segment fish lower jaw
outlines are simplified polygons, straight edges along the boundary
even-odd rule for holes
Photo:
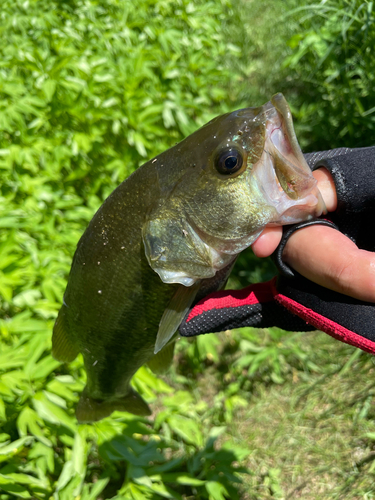
[[[307,166],[308,171],[295,165],[298,161],[294,156],[293,164],[290,160],[293,154],[293,150],[287,151],[288,147],[280,148],[281,139],[275,145],[268,136],[262,157],[254,169],[253,180],[256,184],[258,195],[263,198],[265,205],[272,206],[276,214],[267,222],[274,225],[295,223],[317,217],[326,212],[326,208],[315,179]],[[284,158],[283,154],[289,156]]]
[[[154,267],[154,269],[157,273],[162,281],[167,284],[180,284],[189,287],[193,285],[197,280],[197,278],[191,278],[186,274],[181,272],[169,270],[161,269]]]
[[[285,195],[279,199],[277,203],[273,203],[279,215],[279,217],[271,222],[270,225],[281,225],[292,224],[312,219],[318,217],[324,213],[324,204],[322,201],[319,191],[317,189],[317,193],[311,193],[305,197],[297,200],[291,200]]]

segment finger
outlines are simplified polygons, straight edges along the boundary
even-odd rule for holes
[[[257,257],[267,257],[275,251],[281,240],[282,235],[282,231],[280,227],[267,227],[261,234],[252,246],[253,251]],[[318,186],[326,205],[328,211],[332,211],[336,209],[337,203],[336,193],[332,176],[326,169],[320,168],[312,173],[318,182]]]
[[[326,207],[329,212],[335,211],[337,207],[337,197],[336,190],[333,178],[329,171],[324,168],[319,168],[313,172],[313,175],[318,182],[318,187],[321,194],[325,203]]]
[[[375,253],[359,249],[351,240],[338,231],[328,227],[316,225],[297,230],[290,238],[283,253],[283,260],[298,272],[312,281],[332,290],[351,296],[360,300],[375,302]]]
[[[272,254],[279,244],[281,240],[282,234],[282,227],[266,227],[257,240],[253,243],[252,248],[254,252],[257,257],[267,257]]]

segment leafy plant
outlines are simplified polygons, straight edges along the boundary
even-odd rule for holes
[[[221,500],[226,497],[239,498],[235,484],[240,485],[242,468],[232,465],[242,459],[244,451],[230,451],[215,441],[224,428],[198,424],[207,409],[191,398],[185,412],[176,410],[174,399],[166,400],[157,419],[146,420],[119,414],[91,426],[77,426],[74,409],[85,382],[85,374],[80,356],[67,367],[51,358],[51,329],[61,302],[76,243],[93,214],[108,194],[141,163],[164,150],[216,115],[231,108],[233,83],[240,78],[240,72],[233,73],[231,62],[238,57],[239,49],[227,40],[224,29],[231,24],[230,2],[147,0],[135,3],[128,0],[49,2],[42,1],[5,1],[1,4],[0,21],[1,38],[0,47],[0,289],[0,498],[47,498],[93,500],[99,498],[195,498]],[[143,367],[134,379],[134,383],[146,399],[155,401],[173,388]]]
[[[299,122],[299,137],[310,150],[318,149],[322,150],[340,146],[355,147],[372,145],[371,135],[375,128],[374,85],[374,73],[375,57],[373,51],[375,36],[375,17],[373,1],[364,0],[325,0],[318,3],[312,2],[302,6],[293,12],[293,16],[299,23],[298,31],[290,39],[291,54],[286,58],[285,63],[297,91],[293,103],[293,110]]]

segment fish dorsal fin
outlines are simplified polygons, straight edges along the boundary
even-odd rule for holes
[[[157,354],[168,342],[173,336],[177,330],[189,308],[193,302],[200,287],[200,280],[190,287],[179,286],[166,308],[161,319],[155,345],[155,354]]]
[[[174,340],[166,345],[156,354],[149,360],[147,364],[152,371],[157,375],[165,373],[171,365],[173,359],[175,343]]]
[[[66,307],[67,306],[63,305],[60,310],[53,329],[52,344],[52,354],[55,359],[62,362],[70,362],[74,360],[79,353],[79,349],[70,339],[68,334],[69,328],[67,324],[66,315]]]

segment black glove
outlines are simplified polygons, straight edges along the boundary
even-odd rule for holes
[[[359,149],[344,148],[322,152],[306,154],[305,158],[313,170],[323,166],[330,171],[334,179],[338,201],[337,210],[324,218],[315,221],[284,227],[283,238],[274,255],[280,274],[268,282],[251,285],[241,290],[227,290],[213,293],[198,302],[187,314],[179,329],[182,336],[193,336],[247,326],[262,328],[275,326],[292,331],[303,331],[322,330],[337,339],[375,354],[375,304],[358,300],[327,289],[310,281],[285,265],[282,260],[282,252],[288,239],[293,232],[307,225],[319,223],[332,226],[353,240],[358,247],[370,251],[375,251],[375,233],[374,229],[375,205],[375,147]]]

